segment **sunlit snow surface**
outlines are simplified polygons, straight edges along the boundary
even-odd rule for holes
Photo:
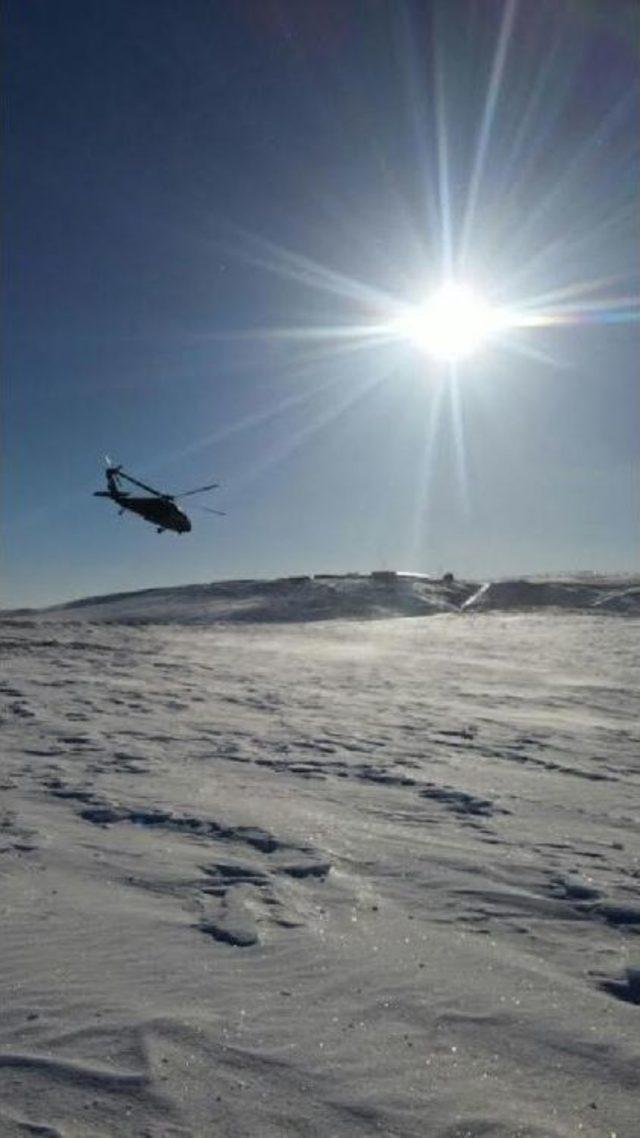
[[[409,580],[352,584],[325,583],[341,600],[340,619],[314,582],[235,585],[161,591],[4,618],[2,810],[0,817],[1,929],[0,1134],[170,1136],[347,1136],[634,1136],[637,1117],[640,912],[638,622],[633,582],[537,582],[544,594],[505,583],[484,589]],[[410,610],[416,596],[426,615],[403,620],[363,618]]]

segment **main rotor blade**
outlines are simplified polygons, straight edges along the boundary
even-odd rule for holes
[[[137,479],[118,468],[118,476],[127,480],[131,483],[161,498],[171,499],[173,496],[161,492]]]
[[[218,487],[219,483],[214,483],[177,494],[171,495],[172,498],[177,499],[207,491]]]
[[[200,509],[198,510],[221,516],[227,516],[226,512],[212,508],[204,506],[196,506],[195,508]]]

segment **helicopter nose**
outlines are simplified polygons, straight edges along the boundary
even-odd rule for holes
[[[190,519],[184,515],[181,528],[182,532],[187,532],[191,531],[192,527]]]

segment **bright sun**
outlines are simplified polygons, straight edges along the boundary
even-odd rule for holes
[[[428,354],[439,359],[452,362],[471,355],[485,345],[505,322],[500,310],[492,307],[465,285],[449,283],[442,287],[423,304],[408,311],[397,322],[396,327],[399,334]]]

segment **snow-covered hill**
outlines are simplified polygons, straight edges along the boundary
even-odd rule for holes
[[[463,603],[463,609],[468,611],[509,610],[524,610],[546,608],[557,608],[597,612],[613,612],[631,614],[640,614],[640,579],[581,578],[539,580],[531,579],[507,580],[495,582],[484,585]]]
[[[38,612],[39,619],[132,623],[209,624],[219,622],[300,622],[337,619],[365,619],[428,615],[445,612],[555,608],[640,615],[640,578],[569,577],[560,579],[520,579],[486,583],[431,578],[411,573],[380,572],[367,575],[354,574],[284,578],[273,580],[236,580],[91,597]]]

